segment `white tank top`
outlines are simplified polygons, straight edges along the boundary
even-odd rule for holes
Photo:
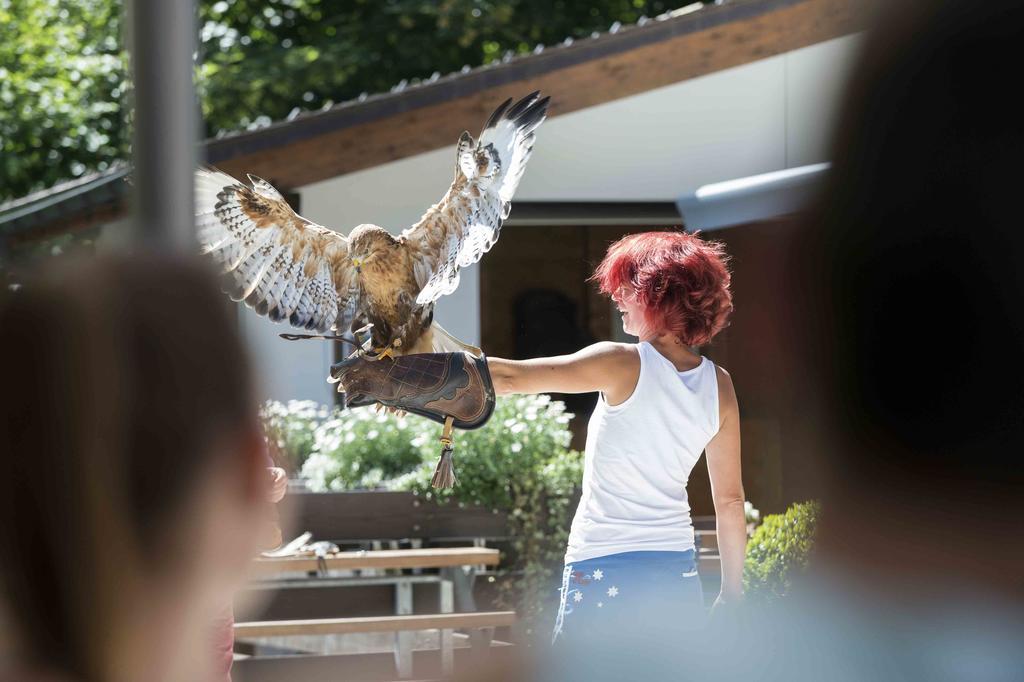
[[[609,406],[602,394],[588,424],[581,500],[572,524],[565,561],[569,563],[630,551],[687,551],[695,546],[686,488],[689,475],[705,447],[719,430],[718,382],[714,364],[704,356],[694,369],[681,372],[646,341],[637,345],[640,359],[640,376],[631,396],[619,405]]]

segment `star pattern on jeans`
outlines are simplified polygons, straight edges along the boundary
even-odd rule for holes
[[[617,587],[617,586],[612,585],[607,591],[607,595],[610,597],[614,597],[618,595],[619,591]]]
[[[598,602],[597,604],[598,608],[602,608],[603,606],[603,602]]]
[[[595,581],[599,581],[603,579],[603,571],[600,569],[595,569],[592,574],[592,579]]]
[[[583,592],[576,590],[573,597],[574,602],[579,603],[583,598]]]

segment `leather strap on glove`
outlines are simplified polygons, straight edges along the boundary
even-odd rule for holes
[[[494,409],[495,395],[485,356],[477,357],[465,352],[402,355],[394,359],[377,359],[364,355],[353,356],[331,367],[331,380],[339,384],[338,391],[344,394],[345,407],[358,407],[376,403],[422,416],[444,425],[441,455],[432,480],[433,488],[452,488],[456,482],[452,461],[453,444],[452,427],[466,430],[478,428],[488,421]]]

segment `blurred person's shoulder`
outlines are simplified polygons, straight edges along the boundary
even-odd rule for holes
[[[877,585],[869,592],[834,572],[804,576],[787,596],[768,602],[749,601],[730,618],[713,623],[698,640],[689,643],[687,660],[695,679],[713,680],[754,679],[785,682],[928,679],[934,682],[961,680],[1019,680],[1018,672],[1024,668],[1024,615],[979,595],[961,594],[904,603],[891,595],[889,587]]]

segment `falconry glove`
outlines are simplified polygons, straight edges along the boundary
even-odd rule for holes
[[[360,353],[332,366],[330,381],[339,383],[338,391],[344,394],[345,407],[359,407],[376,403],[422,416],[444,425],[441,455],[432,479],[433,488],[452,488],[456,482],[452,460],[453,446],[452,427],[467,430],[478,428],[489,420],[495,406],[495,395],[486,358],[465,352],[402,355],[393,359],[379,359]]]

